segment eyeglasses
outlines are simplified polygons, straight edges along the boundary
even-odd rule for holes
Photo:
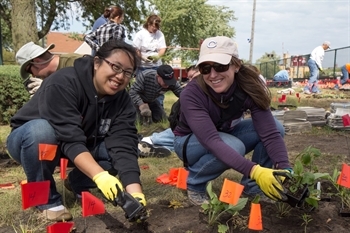
[[[198,67],[201,74],[205,75],[210,73],[212,68],[217,72],[222,73],[220,72],[224,72],[228,70],[231,63],[230,63],[226,65],[219,64],[217,63],[212,64],[214,65],[206,64],[200,64]]]
[[[110,62],[104,58],[100,57],[103,60],[107,63],[116,74],[119,74],[124,73],[124,76],[129,79],[134,78],[135,76],[134,72],[127,71],[123,69],[119,66],[115,64]]]

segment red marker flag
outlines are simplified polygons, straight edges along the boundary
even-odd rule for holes
[[[105,213],[105,208],[103,202],[99,199],[90,193],[88,192],[82,192],[82,216],[84,217],[92,215],[101,214]]]
[[[47,144],[39,144],[39,160],[47,160],[52,161],[55,157],[56,155],[57,145]]]
[[[47,226],[47,233],[70,233],[73,229],[74,223],[72,222],[60,222]]]
[[[345,114],[347,115],[343,115],[342,118],[343,122],[343,126],[345,127],[350,125],[350,118],[349,114]]]
[[[65,180],[67,177],[66,171],[68,162],[68,159],[62,158],[60,160],[60,178],[63,180]]]
[[[48,203],[50,181],[42,181],[40,182],[33,182],[22,184],[21,183],[22,203],[22,208],[23,210],[33,206],[42,205]]]
[[[345,187],[350,188],[350,166],[346,165],[348,164],[343,164],[342,167],[342,169],[337,181],[337,184]]]

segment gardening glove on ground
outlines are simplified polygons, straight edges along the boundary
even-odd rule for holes
[[[116,177],[109,174],[108,171],[104,171],[99,173],[93,177],[93,180],[106,198],[107,199],[113,202],[116,197],[118,193],[116,186],[117,184],[121,191],[122,189],[123,191],[123,187],[119,180]]]
[[[253,180],[254,179],[266,196],[267,196],[271,199],[277,201],[281,201],[286,199],[287,197],[285,196],[281,182],[277,180],[274,174],[274,172],[281,173],[286,173],[289,171],[281,170],[276,170],[268,168],[261,167],[260,165],[257,165],[253,167],[250,176]]]
[[[39,88],[43,80],[39,78],[31,77],[30,77],[28,81],[28,83],[26,87],[30,94],[33,95],[34,95]]]
[[[146,103],[142,104],[139,106],[139,108],[141,116],[147,117],[151,117],[152,113],[150,109],[148,104]]]
[[[134,193],[130,194],[144,206],[146,206],[146,201],[145,197],[143,193],[136,192]]]

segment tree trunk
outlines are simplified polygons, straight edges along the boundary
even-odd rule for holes
[[[12,28],[12,39],[15,51],[16,52],[25,44],[31,41],[37,43],[39,39],[37,31],[37,23],[35,9],[35,0],[10,0],[12,8],[11,14]]]

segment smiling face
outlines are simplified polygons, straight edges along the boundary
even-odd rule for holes
[[[212,67],[210,67],[210,73],[206,74],[202,73],[205,83],[209,86],[217,93],[225,93],[230,87],[233,83],[234,81],[235,71],[239,69],[239,68],[232,64],[230,64],[227,70],[222,72],[218,72]],[[216,66],[220,65],[220,64],[212,62],[203,62],[200,66],[210,65],[215,67]]]
[[[95,56],[94,65],[95,74],[94,77],[93,82],[98,94],[99,98],[101,98],[106,95],[113,95],[122,90],[127,86],[131,79],[130,74],[133,74],[134,62],[130,56],[123,50],[117,50],[108,57],[104,59]]]

